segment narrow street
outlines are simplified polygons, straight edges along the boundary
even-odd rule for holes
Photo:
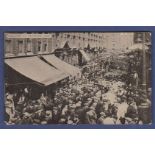
[[[139,44],[135,44],[132,46],[134,39],[134,33],[68,33],[67,35],[64,33],[56,33],[52,35],[50,33],[45,35],[51,43],[53,36],[60,39],[64,36],[68,38],[76,36],[77,40],[81,39],[80,35],[87,38],[87,47],[70,48],[71,41],[62,41],[61,44],[63,43],[63,48],[56,48],[52,53],[48,53],[47,44],[49,43],[43,38],[44,42],[40,42],[40,38],[35,37],[42,37],[37,34],[30,35],[34,40],[34,36],[39,45],[35,41],[33,45],[35,50],[38,45],[39,54],[25,55],[21,56],[22,52],[26,46],[25,41],[28,38],[19,41],[19,55],[11,58],[9,57],[5,59],[6,71],[6,90],[5,94],[6,100],[6,114],[5,116],[6,124],[70,124],[74,125],[83,124],[103,124],[107,125],[120,124],[152,124],[151,113],[151,101],[150,76],[151,64],[149,47]],[[90,40],[86,37],[94,37],[98,38],[98,44],[96,39],[91,45],[95,47],[91,49]],[[107,48],[102,47],[106,40],[109,44],[105,44]],[[121,42],[117,42],[117,37],[120,37]],[[30,45],[30,39],[27,46],[29,51]],[[100,42],[100,47],[95,48]],[[124,36],[129,38],[126,40],[124,40]],[[84,46],[84,38],[81,45]],[[45,53],[41,51],[43,46]],[[12,36],[12,34],[8,34],[7,37]],[[19,33],[14,36],[19,37]],[[11,45],[9,40],[7,43]],[[145,63],[147,59],[149,63]],[[10,52],[6,53],[10,55]],[[15,78],[9,78],[13,76]],[[7,48],[8,50],[12,48]]]

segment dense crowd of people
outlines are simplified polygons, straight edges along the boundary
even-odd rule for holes
[[[119,79],[116,74],[115,76],[107,75],[111,68],[111,64],[110,60],[104,62],[101,58],[89,63],[82,70],[82,77],[79,79],[74,79],[66,80],[61,87],[57,88],[54,96],[52,99],[50,96],[43,92],[38,99],[32,101],[29,97],[29,90],[26,88],[24,88],[21,94],[16,93],[12,93],[6,92],[6,113],[5,120],[7,124],[74,124],[72,125],[81,124],[140,124],[151,123],[151,119],[146,123],[141,116],[139,111],[138,106],[141,102],[148,102],[151,106],[151,99],[144,93],[135,86],[134,82],[134,78],[129,80],[133,81],[127,85],[124,76],[119,75]],[[136,78],[135,81],[136,84]]]

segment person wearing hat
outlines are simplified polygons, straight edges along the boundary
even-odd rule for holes
[[[128,106],[129,106],[126,102],[122,102],[120,98],[118,98],[118,103],[116,104],[117,108],[117,118],[119,119],[120,118],[124,118],[127,112]]]
[[[15,113],[15,108],[13,99],[13,95],[12,94],[8,94],[6,98],[5,105],[6,113],[9,115],[10,119],[14,117]]]
[[[97,124],[104,124],[104,121],[106,117],[106,114],[104,112],[100,112],[100,116],[97,121]]]
[[[59,120],[58,124],[66,124],[67,122],[66,118],[64,117],[66,116],[61,116],[61,118]]]
[[[88,112],[86,112],[85,120],[85,124],[96,124],[97,119],[97,115],[95,111],[95,108],[92,106],[90,107]]]
[[[137,118],[138,116],[138,109],[136,104],[133,100],[133,102],[131,102],[127,109],[125,116],[130,118],[133,119]]]
[[[22,94],[20,97],[18,103],[17,101],[16,109],[17,111],[22,112],[22,111],[26,105],[25,98],[26,97]]]
[[[45,121],[48,123],[46,124],[51,124],[52,122],[52,111],[51,110],[47,110],[45,116]]]
[[[40,102],[44,105],[48,104],[47,103],[47,98],[44,94],[43,92],[40,97]]]
[[[106,117],[104,120],[104,124],[107,125],[111,125],[115,124],[116,121],[115,118],[114,118],[110,116]]]
[[[56,107],[53,107],[52,112],[52,122],[53,124],[57,124],[60,118],[60,114],[61,114],[60,110]]]
[[[23,114],[23,118],[22,116],[21,124],[33,124],[33,121],[31,115],[33,115],[27,112],[26,112],[24,113]]]
[[[89,111],[89,105],[88,104],[84,104],[84,105],[78,108],[76,108],[76,114],[78,114],[79,122],[79,124],[85,124],[85,122],[86,112]]]

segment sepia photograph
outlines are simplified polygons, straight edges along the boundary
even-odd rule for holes
[[[61,124],[78,125],[82,124],[101,125],[135,125],[152,124],[152,93],[151,74],[152,70],[151,57],[152,50],[151,43],[151,32],[4,32],[4,67],[5,91],[4,95],[5,111],[5,124],[10,125],[20,125],[24,124],[35,125]]]

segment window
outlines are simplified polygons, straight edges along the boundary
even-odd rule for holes
[[[23,41],[18,41],[18,49],[19,53],[23,53]]]
[[[38,51],[41,51],[41,41],[38,41]]]
[[[28,38],[27,43],[27,51],[30,52],[31,52],[31,42]]]
[[[46,52],[47,50],[47,43],[45,43],[43,47],[43,51]]]
[[[11,52],[11,40],[6,40],[5,47],[6,47],[5,49],[6,51],[4,52],[9,53]]]

